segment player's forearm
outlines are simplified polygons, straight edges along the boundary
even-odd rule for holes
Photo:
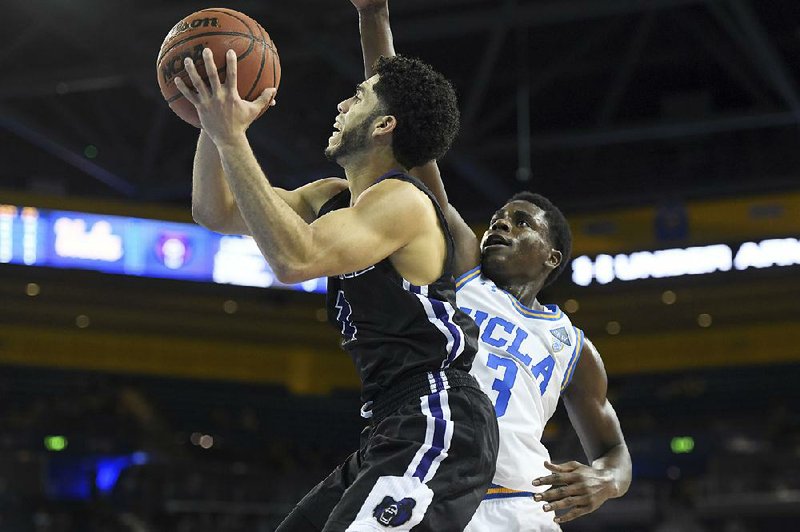
[[[374,73],[372,68],[376,60],[381,56],[390,57],[397,55],[394,48],[387,1],[377,6],[368,7],[359,11],[359,23],[364,64],[366,78],[371,77]],[[432,161],[422,166],[414,169],[410,173],[421,180],[432,192],[440,204],[441,208],[446,211],[448,202],[447,197],[436,161]]]
[[[240,213],[262,253],[281,282],[298,282],[303,280],[303,270],[309,262],[313,249],[311,228],[280,196],[269,182],[255,157],[245,135],[240,136],[217,145],[226,178]]]
[[[632,469],[631,458],[626,444],[623,442],[612,448],[600,457],[592,462],[592,467],[612,476],[613,493],[612,497],[620,497],[626,493],[631,483]]]
[[[231,211],[236,208],[233,197],[224,176],[223,169],[217,149],[213,142],[205,132],[201,130],[194,159],[192,186],[192,215],[196,222],[212,230],[221,230],[231,215]]]
[[[381,56],[390,57],[396,55],[394,47],[389,17],[388,2],[383,4],[359,10],[359,24],[365,72],[365,78],[370,78],[374,73],[372,68],[376,60]]]

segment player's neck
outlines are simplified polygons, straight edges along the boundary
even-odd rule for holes
[[[351,201],[354,202],[364,191],[375,183],[379,177],[392,170],[403,170],[401,165],[394,158],[390,149],[386,150],[374,150],[368,153],[356,155],[350,160],[339,162],[345,171],[348,182],[351,195]]]
[[[541,310],[545,307],[536,299],[541,289],[541,283],[528,282],[526,283],[515,283],[511,282],[506,286],[501,286],[501,288],[513,296],[523,305],[534,310]]]

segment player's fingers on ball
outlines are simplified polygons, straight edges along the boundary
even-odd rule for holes
[[[260,108],[264,108],[265,106],[269,106],[274,105],[270,102],[272,102],[276,93],[276,89],[272,88],[269,88],[264,90],[254,102]]]
[[[197,105],[198,101],[196,97],[196,93],[186,85],[184,81],[179,77],[175,77],[175,84],[180,93],[192,104]]]
[[[555,522],[560,524],[574,520],[577,518],[590,513],[591,509],[588,507],[583,506],[579,506],[574,508],[562,515],[558,516],[554,519]]]
[[[233,87],[237,87],[237,60],[236,53],[232,50],[228,50],[226,53],[226,85]],[[238,95],[238,90],[230,92]]]
[[[203,49],[203,58],[210,87],[213,93],[217,93],[220,88],[220,81],[216,65],[213,56],[213,52],[208,48]]]
[[[208,91],[206,85],[203,81],[198,72],[191,58],[186,58],[184,62],[186,71],[194,87],[198,94],[202,97],[208,97]]]

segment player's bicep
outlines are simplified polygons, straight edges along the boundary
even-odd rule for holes
[[[311,224],[312,234],[313,256],[306,266],[306,273],[313,276],[336,275],[360,270],[376,264],[408,244],[420,231],[418,221],[425,216],[425,199],[419,191],[406,183],[399,182],[375,185],[381,189],[366,191],[353,207],[334,211],[319,218]]]
[[[611,448],[624,442],[624,438],[617,415],[607,397],[607,375],[601,357],[592,343],[586,339],[573,379],[564,393],[564,401],[570,420],[578,435],[589,459],[593,460],[602,455]]]
[[[463,219],[452,205],[448,205],[445,216],[449,228],[454,241],[454,276],[458,277],[471,270],[480,264],[480,245],[476,235],[471,228]]]
[[[329,199],[348,186],[346,180],[335,178],[327,178],[312,182],[296,189],[290,191],[276,187],[275,190],[282,199],[305,221],[310,224],[317,218],[317,214],[319,210]]]

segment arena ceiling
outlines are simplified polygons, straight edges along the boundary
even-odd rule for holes
[[[744,193],[797,187],[800,164],[798,129],[800,122],[800,6],[793,0],[392,0],[391,9],[397,51],[429,60],[455,82],[460,98],[464,125],[456,144],[442,163],[453,202],[471,217],[483,217],[512,192],[525,188],[545,193],[572,210],[654,202],[667,198]],[[5,31],[0,57],[1,188],[48,193],[108,197],[138,202],[166,202],[188,206],[195,131],[172,115],[157,89],[154,61],[165,34],[182,16],[209,5],[194,1],[11,0],[4,3]],[[251,143],[274,183],[288,187],[341,171],[322,156],[338,101],[349,95],[362,75],[356,14],[347,0],[244,0],[224,4],[258,19],[270,33],[280,50],[283,78],[277,106],[251,128]]]

